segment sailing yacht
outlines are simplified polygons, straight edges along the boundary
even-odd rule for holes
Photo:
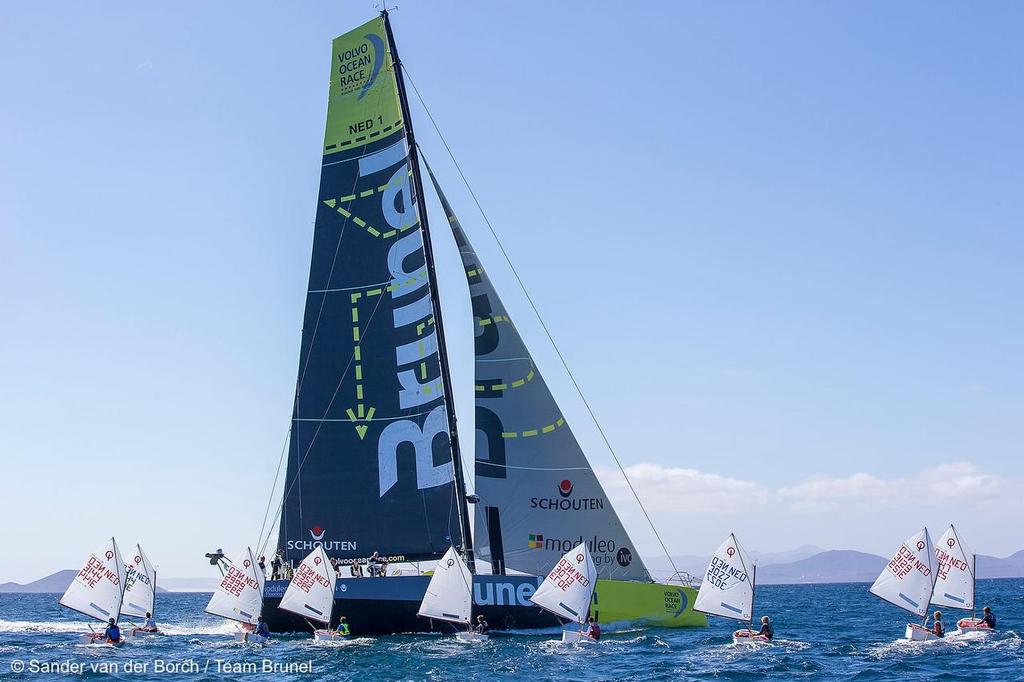
[[[530,602],[541,581],[566,551],[585,543],[596,564],[600,622],[626,621],[672,627],[707,624],[705,616],[692,612],[693,589],[680,585],[655,583],[619,519],[433,173],[431,181],[459,249],[474,317],[475,403],[472,410],[456,415],[429,222],[423,176],[425,165],[414,134],[402,68],[387,11],[333,41],[326,131],[297,378],[277,539],[283,561],[293,564],[318,547],[343,564],[362,563],[375,551],[390,565],[438,561],[454,546],[472,575],[473,606],[497,628],[557,627],[559,619]],[[433,620],[417,617],[430,579],[424,575],[338,579],[334,612],[345,614],[355,635],[430,630]],[[265,587],[265,618],[274,632],[307,630],[303,617],[277,607],[288,583],[270,580]],[[474,420],[476,436],[475,461],[466,464],[476,492],[469,496],[455,417]]]
[[[117,624],[121,614],[126,579],[126,568],[115,539],[112,537],[104,546],[90,555],[65,592],[58,601],[59,604],[101,622],[105,627],[110,618]],[[79,636],[79,644],[108,645],[100,641],[100,634],[93,631]],[[124,640],[123,636],[121,641],[113,645],[120,646]]]
[[[873,594],[923,619],[922,624],[910,623],[906,626],[905,638],[916,641],[926,641],[939,638],[925,626],[928,615],[928,606],[934,590],[937,574],[938,562],[933,544],[927,528],[923,529],[904,541],[869,590]]]
[[[730,533],[713,555],[699,589],[694,608],[698,612],[747,622],[748,626],[733,632],[733,644],[746,644],[765,643],[769,641],[765,636],[754,633],[752,627],[754,595],[756,578],[756,567],[738,541],[734,533]]]

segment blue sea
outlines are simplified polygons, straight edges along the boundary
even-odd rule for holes
[[[1024,591],[1024,579],[979,581],[979,603],[990,605],[999,619],[999,631],[986,635],[952,635],[938,642],[917,643],[901,640],[907,614],[867,594],[867,584],[759,586],[755,613],[772,615],[777,637],[772,645],[754,648],[731,645],[734,623],[715,618],[708,629],[632,629],[608,632],[598,645],[566,646],[556,642],[557,631],[498,633],[487,644],[468,645],[440,635],[413,635],[355,639],[335,647],[315,646],[303,635],[276,636],[268,646],[242,645],[229,640],[233,625],[203,613],[208,594],[167,594],[159,596],[157,616],[168,636],[130,642],[120,649],[75,645],[74,635],[89,628],[84,619],[56,605],[57,595],[0,594],[0,679],[237,680],[257,678],[293,680],[471,680],[475,679],[642,680],[922,680],[963,679],[1024,680]],[[952,629],[959,614],[949,611],[946,619]]]

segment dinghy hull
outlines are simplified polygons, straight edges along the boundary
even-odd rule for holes
[[[471,643],[482,643],[488,641],[489,639],[488,635],[474,632],[469,632],[461,631],[456,633],[456,638],[460,641]]]
[[[985,624],[981,619],[975,618],[961,618],[957,624],[959,632],[963,633],[972,632],[991,632],[992,628]]]
[[[733,636],[733,644],[766,644],[771,641],[763,635],[754,633],[750,630],[744,629],[734,631]]]
[[[421,617],[417,613],[429,582],[429,576],[395,576],[383,578],[373,577],[338,579],[335,592],[333,627],[340,616],[346,617],[354,637],[416,632],[451,632],[450,624]],[[660,627],[702,627],[707,625],[707,617],[692,610],[695,592],[692,588],[675,585],[598,580],[592,610],[601,624],[647,624]],[[560,628],[562,621],[529,601],[542,579],[535,576],[475,575],[473,615],[483,615],[494,630]],[[301,616],[279,609],[278,604],[289,583],[279,580],[266,582],[262,615],[273,632],[309,632],[309,625]]]
[[[585,633],[578,630],[563,630],[561,640],[563,644],[590,643],[595,643],[596,641]]]
[[[320,643],[337,643],[349,639],[349,636],[340,634],[335,630],[318,629],[314,631],[313,641]]]
[[[940,638],[930,630],[919,624],[908,624],[904,635],[905,639],[916,641],[930,641]]]

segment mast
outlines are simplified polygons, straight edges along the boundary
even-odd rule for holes
[[[396,70],[396,81],[402,115],[404,120],[417,206],[423,237],[425,259],[435,320],[435,328],[442,381],[446,391],[450,394],[445,402],[449,429],[455,487],[466,563],[471,573],[475,572],[471,529],[466,491],[454,404],[454,394],[449,367],[439,293],[419,163],[419,156],[402,71],[402,65],[397,49],[389,19],[389,14],[386,9],[381,12],[392,57]]]

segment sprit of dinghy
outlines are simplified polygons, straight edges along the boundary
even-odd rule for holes
[[[255,633],[255,627],[262,614],[263,592],[265,577],[256,560],[251,548],[247,547],[234,562],[230,562],[224,571],[223,577],[205,609],[207,613],[223,617],[242,624],[234,634],[235,640],[240,642],[265,643],[268,638]]]
[[[756,567],[738,541],[734,533],[730,533],[713,555],[700,586],[693,608],[699,612],[747,622],[749,627],[733,632],[733,643],[766,643],[770,641],[765,636],[753,633],[752,624],[756,577]]]
[[[933,593],[938,571],[938,562],[933,544],[927,528],[923,529],[905,540],[869,589],[870,593],[923,619],[921,624],[909,623],[906,627],[904,638],[916,641],[939,639],[937,635],[925,627],[927,620],[929,602]]]
[[[344,639],[344,634],[330,629],[333,613],[336,573],[325,550],[321,544],[302,560],[295,572],[279,604],[279,608],[303,616],[308,622],[312,620],[323,624],[323,629],[312,626],[314,642],[335,642]]]
[[[472,631],[472,574],[469,568],[454,547],[450,547],[439,561],[428,585],[418,611],[419,616],[445,621],[465,626],[467,630],[457,630],[456,635],[457,640],[469,642],[484,642],[488,640],[488,634]]]
[[[57,602],[61,605],[106,624],[112,618],[116,624],[120,617],[126,581],[126,568],[115,539],[112,537],[105,545],[90,555],[67,589]],[[81,635],[79,641],[84,644],[99,644],[100,634],[95,631]],[[118,646],[123,642],[123,638],[119,641],[110,643]]]
[[[563,630],[562,643],[592,642],[596,640],[587,633],[588,616],[597,578],[597,570],[586,544],[581,543],[561,557],[530,599],[534,603],[546,610],[577,625],[576,629]]]

